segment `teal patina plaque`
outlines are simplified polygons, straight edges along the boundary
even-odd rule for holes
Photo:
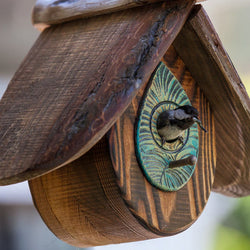
[[[177,191],[185,185],[191,177],[195,169],[195,165],[187,165],[173,168],[169,166],[170,162],[184,159],[192,155],[198,158],[198,149],[199,145],[198,130],[197,124],[192,125],[189,129],[185,130],[182,135],[183,141],[177,140],[173,142],[166,142],[163,144],[157,130],[157,117],[164,111],[174,109],[180,106],[187,105],[191,105],[190,101],[181,85],[162,61],[158,66],[151,79],[148,88],[145,93],[141,104],[136,131],[136,152],[139,163],[146,177],[151,184],[160,189],[166,191]]]

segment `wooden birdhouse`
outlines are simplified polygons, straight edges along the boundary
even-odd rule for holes
[[[196,221],[207,203],[211,190],[236,197],[250,195],[250,130],[250,102],[244,87],[207,15],[201,5],[192,0],[139,1],[90,1],[84,0],[72,1],[38,0],[33,11],[33,22],[42,32],[10,83],[0,103],[0,185],[6,185],[28,180],[34,203],[43,220],[56,236],[74,246],[92,246],[135,241],[173,235],[183,231]]]

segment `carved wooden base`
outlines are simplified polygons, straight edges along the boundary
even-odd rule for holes
[[[84,247],[111,244],[134,241],[144,240],[152,238],[160,237],[144,228],[140,223],[131,213],[121,196],[120,191],[116,183],[116,179],[110,158],[107,139],[103,138],[87,153],[82,157],[70,164],[34,180],[29,181],[30,188],[35,205],[44,221],[56,236],[69,244],[80,247]]]

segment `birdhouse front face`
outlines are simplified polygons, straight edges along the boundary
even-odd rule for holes
[[[71,7],[63,11],[62,23],[55,25],[60,19],[41,21],[42,14],[55,10],[55,4],[46,7],[48,12],[43,12],[43,7],[35,8],[34,23],[52,26],[44,30],[11,82],[1,102],[0,130],[2,141],[0,146],[1,160],[0,184],[5,185],[28,179],[34,203],[45,223],[59,238],[75,246],[84,247],[151,239],[180,233],[194,223],[206,206],[214,181],[215,168],[217,173],[215,177],[216,189],[224,193],[243,195],[249,193],[250,176],[242,177],[250,146],[247,139],[249,115],[246,111],[249,100],[234,84],[239,79],[216,34],[204,10],[192,0],[184,1],[158,3],[107,14],[82,19],[85,15],[69,18]],[[241,165],[234,169],[235,159],[230,155],[224,160],[217,157],[234,151],[242,156]],[[230,140],[236,136],[235,131],[243,138],[238,145],[230,145]],[[230,108],[234,102],[234,120]],[[56,1],[58,6],[66,1]]]
[[[201,90],[180,58],[172,45],[165,54],[158,66],[153,73],[145,88],[141,90],[123,115],[112,128],[109,136],[110,152],[115,171],[122,194],[132,213],[146,225],[155,231],[170,235],[180,232],[189,227],[198,217],[203,210],[208,200],[214,175],[216,156],[214,122],[213,115],[209,104]],[[160,113],[165,111],[171,101],[170,111],[174,109],[179,105],[178,100],[180,100],[184,103],[189,102],[199,111],[201,121],[208,132],[204,133],[196,124],[183,132],[184,136],[184,143],[178,140],[162,144],[160,137],[156,130],[150,131],[154,125],[150,125],[150,114],[154,114],[161,104],[164,108]],[[157,104],[148,105],[148,112],[143,113],[145,102],[154,80],[158,77],[165,79],[164,86],[167,87],[169,78],[171,85],[177,91],[171,92],[171,88],[168,88],[169,92],[159,91],[159,96],[154,95],[154,99],[159,100]],[[197,157],[197,160],[191,164],[184,161],[191,156]],[[171,162],[176,162],[185,159],[181,165],[171,167]],[[157,218],[152,216],[152,211],[158,211]],[[144,123],[139,119],[142,114],[145,118]],[[142,136],[138,137],[138,130],[144,133]],[[166,97],[164,100],[160,100],[162,94]],[[147,123],[146,127],[140,126],[145,124]],[[203,157],[208,154],[210,157]],[[138,145],[141,141],[142,141],[142,145]],[[155,155],[150,155],[155,151]],[[170,96],[171,99],[166,99]]]

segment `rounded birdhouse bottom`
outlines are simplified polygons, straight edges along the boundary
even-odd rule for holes
[[[138,153],[144,150],[143,145],[140,150],[136,149],[136,131],[138,131],[138,118],[147,93],[157,72],[158,67],[145,88],[140,90],[127,109],[110,130],[90,151],[77,160],[61,168],[30,181],[30,187],[34,202],[42,218],[54,234],[71,245],[81,247],[102,245],[143,240],[176,234],[188,228],[198,217],[203,210],[207,202],[213,181],[214,175],[216,153],[215,148],[215,133],[213,116],[208,103],[202,92],[176,53],[172,46],[165,55],[160,64],[168,69],[171,79],[175,78],[175,82],[181,85],[189,99],[192,106],[198,110],[200,120],[209,133],[204,133],[195,125],[195,129],[199,138],[198,143],[198,150],[196,154],[192,153],[197,159],[195,168],[191,168],[190,175],[180,187],[173,191],[167,191],[151,182],[142,166],[143,162],[139,160]],[[171,155],[176,154],[173,159],[182,160],[187,156],[178,151],[164,154],[167,165]],[[155,137],[155,144],[164,151],[170,151],[163,148],[169,145],[160,145],[159,139]],[[180,176],[185,175],[186,167],[180,167],[178,171]],[[188,152],[191,147],[179,146]],[[150,173],[154,179],[154,173],[150,170]],[[160,169],[156,164],[153,168]]]
[[[105,137],[87,153],[79,159],[68,165],[29,182],[30,188],[34,201],[35,205],[43,219],[52,232],[61,239],[72,245],[80,247],[96,246],[101,245],[143,240],[157,237],[157,235],[143,227],[130,211],[121,196],[120,191],[116,183],[116,178],[114,173],[109,155],[108,143]]]

